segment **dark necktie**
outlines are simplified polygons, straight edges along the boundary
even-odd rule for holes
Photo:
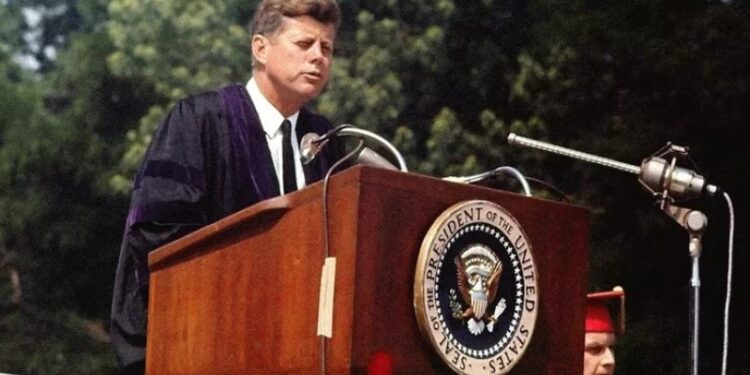
[[[297,190],[295,166],[292,147],[291,132],[291,125],[290,121],[285,119],[282,124],[282,157],[283,173],[284,195]]]

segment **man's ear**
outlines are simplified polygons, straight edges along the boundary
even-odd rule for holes
[[[262,35],[257,34],[252,36],[251,46],[253,58],[256,62],[262,65],[266,65],[267,57],[268,47],[270,43],[269,39]]]

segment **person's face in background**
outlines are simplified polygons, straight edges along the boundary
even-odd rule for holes
[[[254,56],[261,66],[256,72],[261,89],[270,101],[285,115],[290,114],[283,112],[294,111],[318,95],[327,83],[331,67],[335,36],[335,25],[322,23],[309,16],[285,18],[279,30],[272,35],[266,36],[255,35],[253,42]]]
[[[584,364],[583,369],[583,375],[610,375],[614,374],[615,364],[614,348],[615,342],[615,335],[612,333],[588,332],[585,336]]]

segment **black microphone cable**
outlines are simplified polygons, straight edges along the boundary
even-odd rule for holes
[[[330,231],[328,223],[328,190],[329,180],[333,172],[345,162],[357,155],[364,147],[364,141],[360,138],[360,142],[354,150],[339,160],[330,168],[328,170],[324,178],[322,196],[322,214],[324,250],[323,263],[329,257],[330,253],[329,237]],[[326,336],[320,336],[321,354],[321,374],[326,375]]]

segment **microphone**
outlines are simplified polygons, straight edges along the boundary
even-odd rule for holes
[[[463,184],[472,184],[483,180],[489,177],[494,176],[500,173],[504,173],[516,178],[522,186],[525,195],[530,197],[532,196],[529,184],[525,176],[519,171],[516,168],[508,166],[501,166],[489,171],[469,176],[452,176],[444,177],[443,180]]]
[[[379,154],[368,147],[364,147],[359,153],[355,161],[363,164],[370,165],[390,170],[399,171],[399,169]]]
[[[669,144],[653,155],[643,160],[640,167],[578,151],[527,138],[511,133],[508,137],[509,144],[519,145],[553,153],[573,158],[638,175],[640,183],[653,193],[664,198],[671,197],[675,199],[687,199],[702,196],[712,196],[720,189],[716,186],[708,184],[703,176],[692,170],[674,165],[677,158],[673,156],[670,163],[663,157],[674,153],[680,156],[687,156],[687,148]]]
[[[705,178],[694,171],[686,168],[678,167],[664,159],[659,157],[651,157],[643,160],[640,169],[640,181],[648,187],[656,191],[666,191],[672,194],[676,198],[690,198],[704,195],[707,196],[712,196],[719,190],[715,185],[707,184]]]
[[[321,152],[323,148],[332,137],[339,136],[352,136],[362,138],[367,138],[375,141],[390,151],[398,161],[400,167],[398,168],[370,148],[364,147],[357,156],[356,162],[392,170],[399,170],[404,172],[408,172],[404,158],[392,144],[383,138],[372,132],[354,127],[353,125],[343,124],[331,130],[322,136],[315,133],[308,133],[303,136],[300,142],[300,157],[303,164],[309,164]]]
[[[310,132],[303,136],[300,142],[300,158],[303,165],[309,164],[317,155],[321,151],[323,147],[327,142],[327,140],[321,141],[321,137],[318,133]]]

